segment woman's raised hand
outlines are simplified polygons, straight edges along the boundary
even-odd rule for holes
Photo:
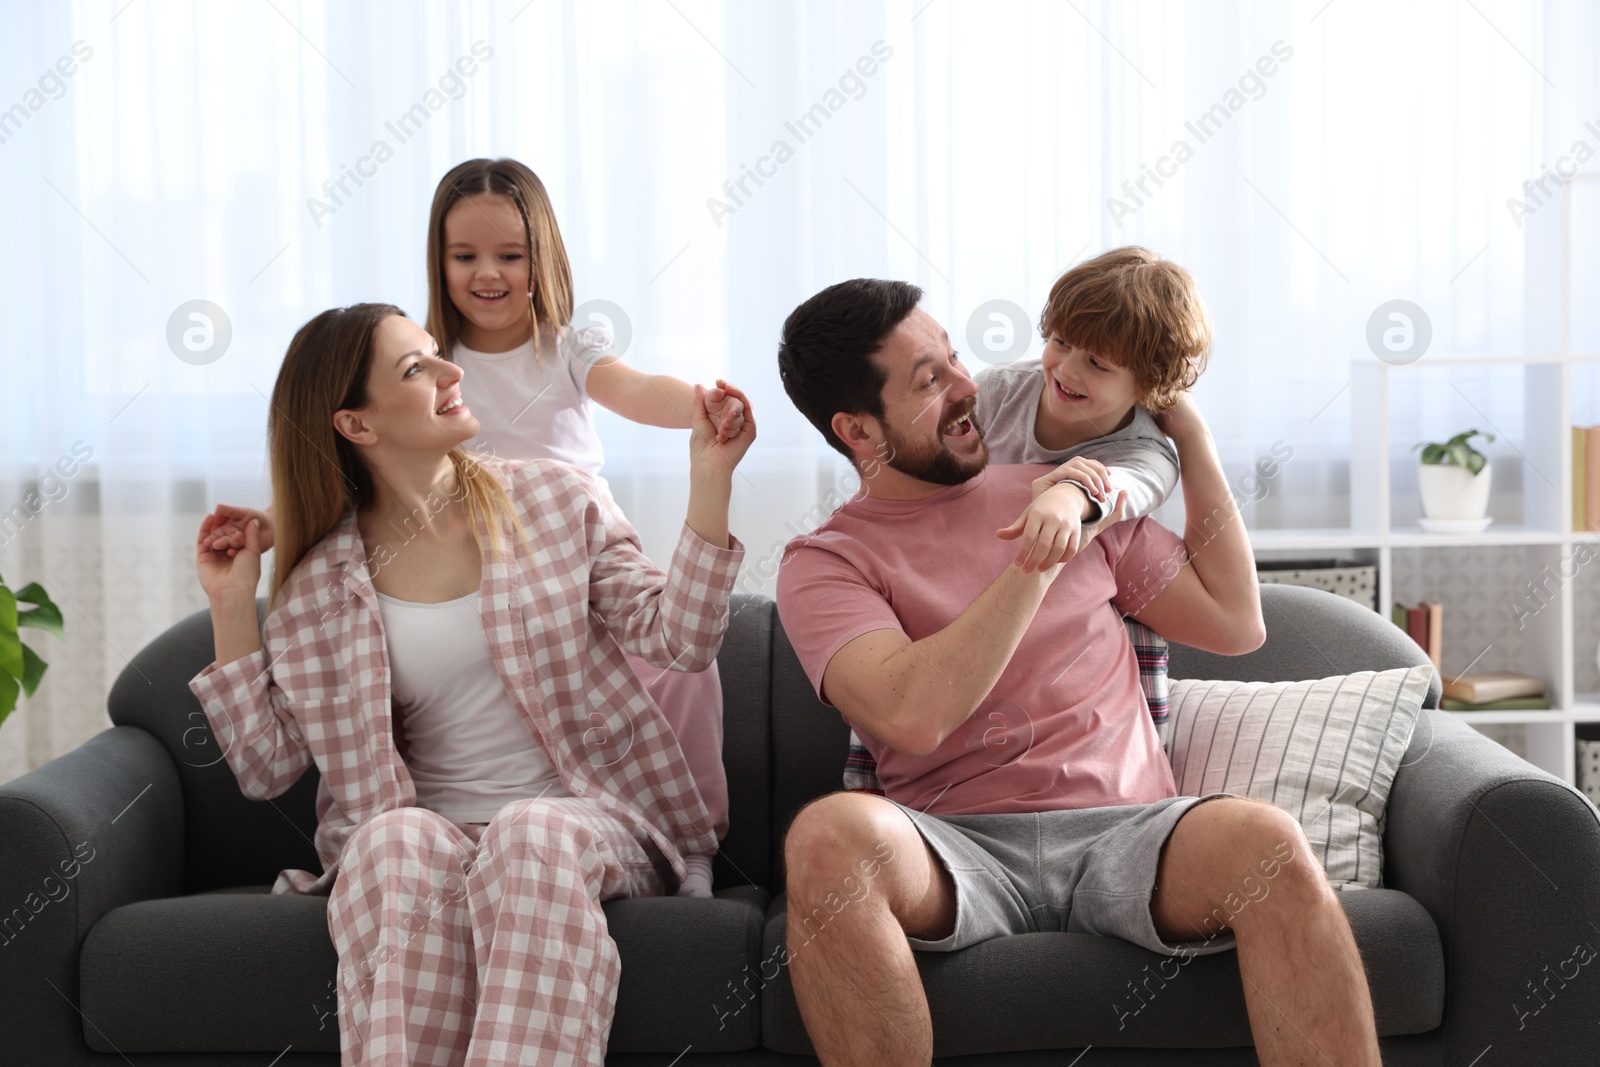
[[[209,599],[230,596],[254,599],[261,574],[261,555],[270,545],[270,522],[266,522],[267,544],[263,545],[261,513],[247,514],[252,510],[222,505],[203,519],[197,539],[197,569],[202,586]]]
[[[746,408],[744,401],[732,393],[719,381],[718,386],[706,390],[705,405],[710,420],[715,427],[717,444],[724,443],[737,435],[742,427]]]
[[[274,543],[274,532],[270,516],[265,512],[257,509],[219,504],[212,514],[217,520],[210,532],[212,549],[232,556],[239,550],[245,547],[245,526],[252,518],[258,523],[259,549],[263,554],[272,548]]]
[[[695,384],[695,405],[692,412],[691,453],[691,469],[708,465],[729,474],[743,457],[756,437],[756,424],[748,397],[738,388],[718,378],[715,391]],[[726,420],[719,426],[709,410],[708,399],[717,393],[716,402],[725,412],[730,402],[737,402],[741,417],[735,426],[729,427]]]

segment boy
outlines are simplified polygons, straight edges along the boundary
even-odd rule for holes
[[[1144,248],[1132,246],[1112,250],[1068,270],[1053,285],[1038,325],[1046,343],[1042,359],[990,369],[980,374],[975,418],[994,463],[1054,463],[1062,465],[1035,483],[1033,506],[998,536],[1019,539],[1017,562],[1026,569],[1044,569],[1074,554],[1080,546],[1082,527],[1103,519],[1118,491],[1127,490],[1127,518],[1147,516],[1165,501],[1178,482],[1177,456],[1152,415],[1171,408],[1204,370],[1211,345],[1211,324],[1192,277],[1182,268]]]

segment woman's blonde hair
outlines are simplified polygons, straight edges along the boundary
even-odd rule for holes
[[[1047,341],[1052,335],[1133,372],[1140,403],[1157,412],[1171,408],[1180,393],[1194,385],[1208,362],[1212,341],[1212,324],[1192,276],[1181,267],[1138,245],[1114,249],[1070,269],[1054,282],[1038,326]]]
[[[354,444],[334,428],[335,411],[362,408],[369,402],[367,383],[378,326],[390,316],[406,317],[400,308],[379,302],[326,310],[302,326],[291,342],[273,388],[268,430],[275,556],[269,584],[268,611],[272,609],[294,568],[344,517],[373,500],[373,480]],[[518,531],[522,528],[510,497],[495,475],[481,465],[484,457],[457,447],[449,452],[456,480],[455,498],[464,500],[473,521],[483,520],[489,529],[495,558],[501,551],[500,523],[507,518]]]
[[[478,158],[459,164],[441,179],[431,205],[426,259],[429,278],[428,314],[425,329],[436,339],[444,356],[450,359],[461,334],[463,315],[449,299],[445,276],[445,217],[462,198],[486,193],[505,195],[516,206],[521,218],[530,271],[529,312],[534,329],[536,358],[546,345],[554,342],[560,328],[570,325],[573,312],[573,289],[570,265],[547,192],[535,172],[515,160]]]

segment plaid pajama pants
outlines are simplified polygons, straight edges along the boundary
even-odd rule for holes
[[[490,823],[460,826],[425,808],[409,807],[383,812],[357,827],[347,839],[329,901],[329,927],[339,960],[340,1042],[345,1067],[476,1067],[568,1065],[602,1067],[621,966],[599,902],[606,899],[660,894],[664,887],[646,849],[624,824],[582,798],[515,800],[501,809]]]

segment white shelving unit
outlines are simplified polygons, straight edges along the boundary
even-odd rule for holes
[[[1377,566],[1379,613],[1387,621],[1394,601],[1395,553],[1449,547],[1492,547],[1524,552],[1529,579],[1558,571],[1580,543],[1592,544],[1600,555],[1600,533],[1572,531],[1570,492],[1573,460],[1570,435],[1574,368],[1587,365],[1600,374],[1600,353],[1533,356],[1430,358],[1402,367],[1371,358],[1353,361],[1351,392],[1352,430],[1350,527],[1251,530],[1252,545],[1260,552],[1342,552]],[[1498,522],[1476,535],[1437,535],[1394,520],[1391,473],[1397,464],[1418,461],[1408,450],[1413,441],[1393,441],[1390,404],[1396,383],[1421,368],[1454,367],[1465,369],[1516,367],[1522,368],[1525,434],[1511,444],[1524,458],[1521,523]],[[1576,724],[1600,722],[1600,694],[1575,692],[1574,600],[1580,583],[1560,580],[1546,606],[1524,618],[1523,662],[1506,666],[1549,679],[1552,711],[1453,712],[1473,726],[1517,724],[1524,728],[1528,760],[1569,782],[1575,782]],[[1529,470],[1554,473],[1548,476],[1527,476]]]

